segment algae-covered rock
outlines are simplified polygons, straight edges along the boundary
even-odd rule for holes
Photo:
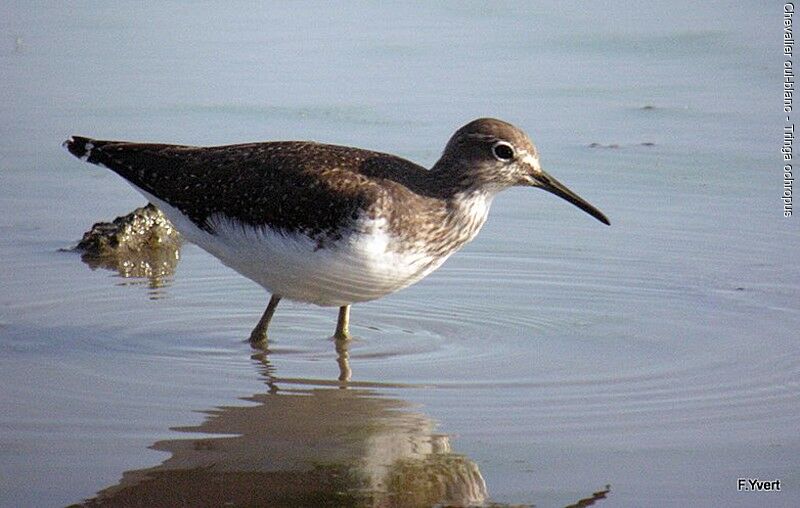
[[[157,284],[161,278],[173,274],[180,258],[181,236],[167,218],[153,204],[148,204],[110,222],[98,222],[87,231],[74,250],[82,253],[82,260],[93,269],[100,268],[114,270],[124,277],[138,277],[147,278]]]

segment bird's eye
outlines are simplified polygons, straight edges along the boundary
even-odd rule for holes
[[[492,146],[492,152],[495,158],[499,160],[504,162],[509,161],[514,158],[514,149],[509,143],[505,142],[499,141]]]

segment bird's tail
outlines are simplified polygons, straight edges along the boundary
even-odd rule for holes
[[[72,136],[62,144],[69,152],[79,159],[90,162],[97,162],[92,159],[92,151],[96,148],[108,143],[107,141],[100,141],[93,139],[80,136]]]

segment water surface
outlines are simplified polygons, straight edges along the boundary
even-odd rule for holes
[[[426,505],[444,489],[452,501],[567,506],[611,487],[598,506],[793,506],[799,492],[800,330],[800,238],[797,221],[782,217],[779,98],[779,6],[651,5],[646,9],[624,2],[570,9],[546,3],[447,3],[421,7],[358,3],[323,12],[316,4],[275,5],[174,2],[154,8],[86,3],[33,2],[0,7],[0,388],[0,506],[57,506],[153,494],[160,480],[182,486],[169,493],[188,497],[197,481],[262,482],[265,494],[321,503],[337,491],[340,504],[378,502],[414,491],[406,505]],[[183,246],[175,273],[150,281],[83,264],[79,255],[58,250],[73,245],[92,223],[129,212],[145,201],[114,174],[76,161],[58,146],[69,134],[202,145],[274,139],[310,139],[388,151],[430,166],[455,128],[478,116],[497,116],[525,128],[539,146],[545,168],[611,217],[610,229],[550,194],[517,188],[496,198],[488,223],[476,240],[423,282],[392,296],[352,308],[351,383],[340,385],[342,354],[330,339],[337,311],[287,302],[278,309],[267,356],[244,343],[267,301],[265,292],[192,245]],[[783,480],[781,493],[737,492],[738,477]]]

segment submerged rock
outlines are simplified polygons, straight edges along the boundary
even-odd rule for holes
[[[100,222],[95,224],[84,234],[82,239],[72,250],[82,252],[82,260],[93,269],[102,268],[116,271],[124,277],[138,277],[150,279],[151,283],[159,285],[161,278],[172,275],[179,261],[182,238],[168,219],[153,204],[148,204],[110,222]]]

